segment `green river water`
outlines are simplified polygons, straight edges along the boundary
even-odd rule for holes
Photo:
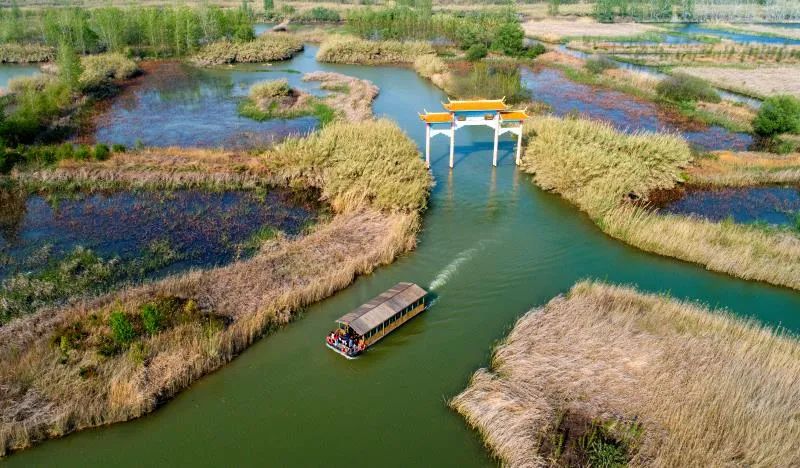
[[[471,372],[488,363],[492,346],[507,333],[521,314],[568,290],[579,279],[596,278],[699,301],[795,331],[800,330],[800,293],[706,271],[698,266],[644,253],[605,236],[588,218],[558,196],[540,190],[514,166],[514,142],[502,139],[500,167],[491,167],[491,130],[468,128],[457,133],[455,170],[447,168],[447,139],[439,136],[432,145],[433,172],[436,180],[417,250],[357,281],[347,289],[307,309],[294,323],[255,344],[225,368],[200,380],[156,412],[132,422],[80,432],[13,455],[3,462],[8,466],[150,466],[256,466],[493,466],[478,436],[445,403],[467,385]],[[347,361],[323,346],[323,338],[336,318],[399,281],[413,281],[434,291],[435,305],[355,361]],[[377,114],[392,117],[424,148],[424,129],[416,115],[424,109],[438,110],[444,94],[410,70],[384,67],[331,66],[314,63],[313,48],[294,60],[275,68],[336,70],[374,81],[382,90],[374,106]],[[298,84],[300,75],[285,75]]]

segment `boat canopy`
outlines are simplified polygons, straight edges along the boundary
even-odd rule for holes
[[[390,289],[338,319],[336,323],[347,325],[360,335],[364,335],[407,307],[425,297],[427,293],[424,289],[413,283],[403,282],[397,284]]]

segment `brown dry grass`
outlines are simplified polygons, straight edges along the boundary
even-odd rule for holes
[[[658,31],[662,30],[657,26],[639,23],[600,23],[588,18],[584,18],[576,20],[555,19],[535,20],[524,22],[522,25],[526,35],[548,42],[558,42],[571,37],[613,37],[634,36],[653,31]]]
[[[172,187],[187,184],[229,185],[279,183],[298,188],[317,187],[335,210],[333,219],[302,238],[267,241],[253,258],[210,270],[195,271],[59,309],[42,311],[0,327],[0,455],[20,449],[49,437],[57,437],[79,429],[131,419],[147,413],[202,376],[225,364],[260,336],[289,321],[298,309],[321,299],[346,286],[358,275],[367,273],[414,247],[431,180],[415,145],[395,124],[384,120],[358,124],[334,123],[305,139],[295,137],[259,156],[203,150],[155,150],[115,156],[106,162],[64,163],[55,171],[13,175],[28,184],[122,185],[152,187]],[[146,336],[121,355],[102,358],[93,349],[77,348],[65,352],[50,343],[56,331],[76,322],[92,321],[106,324],[112,308],[134,313],[139,306],[160,297],[175,297],[195,302],[203,313],[226,318],[227,326],[216,331],[194,323],[180,325],[152,336]]]
[[[746,94],[764,97],[777,94],[790,94],[800,98],[800,66],[760,66],[752,69],[717,67],[679,67],[674,70],[704,79],[721,88],[742,92]]]
[[[568,294],[524,315],[494,354],[491,369],[477,370],[468,388],[450,403],[482,434],[488,447],[508,466],[549,466],[555,457],[547,442],[556,439],[559,420],[579,418],[603,423],[618,430],[636,422],[644,432],[633,438],[631,466],[792,466],[800,462],[800,424],[800,386],[800,344],[794,339],[719,311],[662,296],[642,294],[633,289],[592,282],[580,282]],[[566,434],[567,443],[581,434]]]
[[[403,42],[390,40],[382,41],[373,41],[347,36],[334,36],[322,43],[317,53],[316,59],[321,62],[355,64],[369,64],[373,65],[388,64],[413,64],[416,59],[423,55],[431,55],[435,52],[428,42],[412,41]]]
[[[800,183],[800,154],[778,155],[770,153],[717,151],[710,157],[695,160],[688,172],[688,182],[699,185],[732,186],[748,186],[760,184],[779,183]]]
[[[537,185],[560,194],[586,212],[605,233],[643,250],[703,265],[707,268],[749,280],[755,280],[800,289],[800,236],[787,231],[765,230],[753,226],[712,222],[701,219],[675,215],[665,216],[641,207],[652,191],[673,189],[684,177],[684,169],[688,168],[691,157],[688,146],[680,137],[655,134],[624,135],[602,122],[545,117],[532,119],[527,127],[536,134],[529,142],[521,164],[523,170],[532,173]]]
[[[322,72],[318,71],[305,74],[302,81],[312,81],[321,82],[321,88],[329,91],[330,95],[324,98],[324,102],[329,106],[335,109],[349,122],[359,122],[373,118],[372,103],[379,93],[379,88],[371,82],[346,75],[332,72]]]

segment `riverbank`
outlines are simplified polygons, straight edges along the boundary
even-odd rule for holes
[[[768,184],[800,183],[800,154],[777,155],[772,153],[716,151],[695,159],[692,166],[687,172],[687,183],[704,186],[746,186]]]
[[[800,396],[794,383],[800,376],[800,345],[795,338],[696,304],[602,283],[584,281],[575,285],[566,296],[560,296],[524,315],[494,353],[490,368],[476,371],[467,389],[450,402],[482,435],[487,446],[502,462],[511,466],[540,466],[551,463],[584,465],[601,460],[638,466],[722,465],[734,460],[745,465],[787,465],[800,458],[796,440],[800,434],[792,421],[798,416],[795,403]]]
[[[800,290],[800,237],[793,233],[730,223],[715,223],[701,219],[675,215],[663,215],[646,208],[650,192],[671,189],[684,180],[684,173],[693,159],[688,146],[681,138],[669,135],[647,134],[629,136],[617,132],[607,124],[577,119],[545,118],[534,119],[529,125],[530,138],[522,160],[521,169],[532,174],[536,183],[543,188],[560,194],[589,215],[605,233],[643,250],[700,264],[711,270],[722,272],[745,279],[763,281]]]
[[[260,156],[229,155],[206,151],[165,157],[153,151],[98,163],[72,164],[28,176],[27,182],[55,180],[89,184],[92,179],[143,186],[213,183],[261,179],[275,184],[318,189],[334,211],[334,217],[303,238],[266,240],[254,257],[228,266],[174,276],[151,284],[122,291],[60,309],[43,311],[0,328],[3,383],[0,444],[3,453],[21,449],[46,438],[61,436],[79,429],[127,420],[148,413],[195,380],[225,364],[262,335],[290,321],[300,309],[348,285],[356,276],[367,273],[413,248],[431,181],[414,143],[392,122],[381,120],[357,124],[334,123],[306,138],[291,138]]]

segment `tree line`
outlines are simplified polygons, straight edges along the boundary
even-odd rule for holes
[[[193,8],[182,6],[154,7],[130,7],[126,8],[106,7],[94,9],[62,8],[39,11],[23,11],[16,7],[0,11],[0,42],[39,43],[55,47],[67,42],[79,53],[88,53],[100,51],[122,51],[126,49],[136,49],[139,53],[158,56],[186,54],[207,43],[222,39],[246,41],[254,37],[253,29],[254,15],[245,4],[239,9],[224,9],[213,6],[204,6]]]

